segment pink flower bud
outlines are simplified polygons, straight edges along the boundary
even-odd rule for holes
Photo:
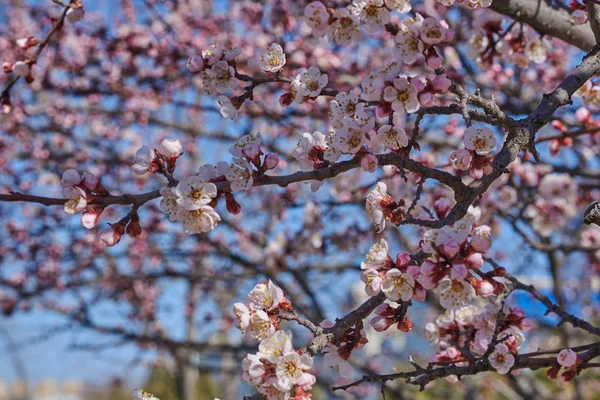
[[[61,181],[61,185],[66,188],[67,187],[72,187],[80,184],[82,179],[77,171],[73,169],[67,169],[63,174]]]
[[[483,255],[481,253],[475,252],[467,256],[464,260],[464,264],[469,268],[474,269],[478,269],[482,267],[484,263]]]
[[[586,23],[588,19],[588,15],[586,11],[578,9],[574,11],[571,15],[572,18],[575,25],[582,25]]]
[[[158,150],[161,154],[168,158],[179,157],[183,152],[182,146],[179,140],[173,139],[165,139],[160,143]]]
[[[289,106],[294,100],[294,97],[292,93],[289,92],[282,94],[279,100],[280,105],[283,107]]]
[[[376,116],[379,118],[383,118],[389,116],[393,110],[390,103],[383,101],[382,101],[377,105],[376,110]]]
[[[448,91],[452,83],[447,77],[446,75],[440,75],[435,77],[432,81],[432,85],[434,90],[439,93],[444,93]]]
[[[451,202],[448,198],[444,197],[442,197],[434,202],[434,209],[437,215],[440,219],[445,217],[447,215],[451,208]]]
[[[446,242],[441,244],[438,248],[442,254],[450,259],[454,258],[457,255],[460,250],[460,246],[456,240],[452,238],[446,241]]]
[[[474,288],[477,295],[481,297],[488,297],[494,294],[494,285],[493,285],[487,280],[481,280],[473,279],[471,282],[472,287]]]
[[[250,160],[256,160],[260,155],[260,147],[254,144],[248,144],[242,149],[242,153]]]
[[[24,78],[27,77],[30,73],[30,69],[29,65],[22,61],[17,61],[13,66],[12,71],[17,75]]]
[[[2,65],[3,69],[5,73],[9,73],[12,72],[13,66],[12,64],[8,62],[4,62]]]
[[[265,170],[271,170],[275,168],[279,165],[279,159],[277,155],[275,154],[267,154],[265,157],[264,162],[264,166]]]
[[[84,172],[83,175],[83,180],[81,183],[85,188],[91,191],[93,191],[96,189],[99,182],[99,178],[98,178],[93,174],[88,172]]]
[[[84,17],[84,12],[83,8],[71,8],[67,11],[66,18],[70,23],[75,23],[83,19]]]
[[[471,238],[471,245],[476,251],[480,252],[484,252],[490,248],[492,244],[491,231],[491,227],[483,225],[476,228],[472,231]]]
[[[435,105],[435,98],[432,92],[425,92],[418,95],[418,99],[422,106],[427,107],[431,107]]]
[[[396,263],[397,267],[402,267],[408,265],[411,260],[411,254],[406,252],[402,252],[397,254],[396,259]]]
[[[91,229],[95,227],[103,210],[101,207],[92,205],[87,207],[83,212],[81,218],[81,224],[87,229]]]
[[[120,224],[115,224],[110,227],[100,231],[98,234],[98,240],[108,247],[114,246],[118,244],[124,232],[124,227]]]
[[[368,172],[374,172],[376,169],[378,165],[378,160],[376,156],[371,153],[367,153],[362,156],[360,163],[363,170],[363,171]]]
[[[394,314],[395,310],[395,309],[388,304],[384,303],[376,307],[375,312],[376,315],[384,317],[388,317]]]
[[[592,116],[590,112],[587,108],[583,107],[580,107],[576,112],[575,114],[578,121],[585,124],[589,123],[593,121]]]
[[[421,92],[426,88],[427,84],[425,78],[418,76],[414,77],[411,77],[409,80],[410,84],[416,88],[417,92]]]
[[[574,365],[577,361],[577,353],[570,349],[564,349],[562,350],[561,350],[557,358],[557,362],[561,365],[565,367],[570,367]]]
[[[232,193],[225,193],[226,205],[227,210],[231,213],[231,214],[236,215],[241,211],[241,206],[235,199]]]
[[[394,324],[394,320],[393,319],[380,316],[376,316],[370,321],[370,325],[378,332],[383,332],[389,328],[390,326]]]
[[[552,125],[553,128],[562,132],[564,132],[567,130],[562,121],[558,120],[554,120],[551,125]]]
[[[205,65],[204,62],[203,58],[199,55],[192,55],[187,61],[186,65],[189,70],[193,73],[199,72],[203,70]]]

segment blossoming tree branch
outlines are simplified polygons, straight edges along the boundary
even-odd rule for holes
[[[0,241],[0,304],[5,315],[39,309],[60,315],[68,328],[75,326],[140,346],[176,360],[180,398],[194,398],[184,371],[212,355],[236,359],[238,373],[219,371],[227,381],[237,375],[255,389],[247,398],[310,399],[315,391],[403,396],[412,389],[433,390],[440,380],[459,385],[482,385],[474,376],[489,372],[522,398],[550,398],[526,371],[540,370],[582,398],[586,376],[597,376],[600,343],[599,306],[594,286],[600,270],[600,123],[595,120],[600,104],[600,5],[593,1],[497,0],[374,0],[228,2],[224,11],[210,1],[153,2],[122,1],[122,16],[107,19],[80,0],[11,6],[0,39],[3,51],[0,207],[6,233]],[[186,325],[184,338],[170,330],[164,311],[172,281],[186,283],[180,310]],[[101,319],[97,312],[101,300],[129,310],[119,324]],[[385,356],[381,347],[400,338],[409,344]],[[158,398],[137,388],[133,399]],[[223,398],[239,398],[234,384]]]

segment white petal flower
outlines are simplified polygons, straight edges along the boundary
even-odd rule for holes
[[[394,53],[395,59],[404,63],[410,64],[414,63],[423,52],[424,46],[418,35],[412,31],[405,27],[402,27],[396,35],[394,39],[395,39],[396,44]]]
[[[178,196],[177,203],[182,209],[189,210],[195,210],[210,203],[217,194],[217,188],[213,183],[205,182],[201,177],[194,175],[184,181],[179,182],[175,190],[175,194]]]
[[[340,376],[344,378],[348,378],[352,376],[353,371],[351,366],[348,361],[339,356],[338,349],[335,345],[328,344],[323,351],[325,354],[323,362],[332,369],[340,374]]]
[[[171,222],[177,221],[177,213],[179,209],[179,206],[177,202],[178,197],[173,189],[168,187],[164,187],[160,189],[160,193],[162,197],[160,202],[159,207],[163,212],[167,213]]]
[[[278,307],[279,304],[284,298],[283,290],[276,285],[270,280],[266,283],[257,284],[249,294],[248,301],[251,307],[258,310],[264,310],[271,311]]]
[[[393,86],[389,86],[385,88],[383,97],[385,101],[390,102],[394,111],[401,112],[405,111],[410,113],[415,112],[419,109],[418,94],[416,87],[410,84],[406,78],[395,78]]]
[[[230,89],[236,89],[239,85],[239,80],[235,76],[235,69],[229,65],[227,61],[222,60],[214,64],[211,69],[206,71],[210,80],[210,89],[222,94],[226,92]]]
[[[278,361],[275,370],[277,380],[274,385],[281,391],[290,391],[307,369],[312,368],[313,360],[309,355],[305,353],[301,356],[294,351],[292,351],[283,355]]]
[[[384,215],[382,209],[381,202],[387,195],[387,187],[385,183],[379,182],[369,193],[367,196],[366,208],[377,229],[378,233],[382,232],[385,228],[385,220]]]
[[[304,97],[315,98],[319,96],[322,90],[328,83],[328,75],[321,73],[317,67],[312,66],[307,69],[303,68],[299,69],[297,74],[292,83],[292,85],[296,94],[295,99],[296,102],[301,102]]]
[[[389,9],[398,11],[400,13],[407,13],[411,11],[412,7],[410,1],[411,0],[385,0],[385,4]]]
[[[489,357],[490,366],[494,367],[499,374],[504,374],[508,373],[515,363],[515,359],[513,355],[505,344],[501,343],[495,346],[493,353]]]
[[[279,330],[272,335],[261,341],[257,355],[262,358],[273,364],[277,364],[283,355],[293,352],[293,348],[290,336],[282,330]]]
[[[267,49],[260,49],[256,51],[256,56],[258,61],[258,65],[260,69],[266,72],[277,72],[285,65],[286,61],[286,57],[282,47],[278,43],[274,43]]]
[[[234,123],[238,119],[239,113],[238,109],[234,106],[229,97],[224,95],[217,96],[217,101],[219,105],[219,111],[224,118],[234,119]]]
[[[326,8],[322,3],[317,1],[318,2],[313,2],[307,5],[304,13],[306,20],[307,25],[312,29],[314,35],[320,37],[324,36],[327,32],[329,26],[328,21],[330,16]]]
[[[30,66],[24,62],[22,61],[18,61],[13,64],[13,65],[12,69],[13,73],[20,77],[25,78],[30,74]]]
[[[136,155],[135,161],[132,167],[133,172],[138,175],[144,175],[148,170],[152,163],[155,158],[155,154],[153,150],[146,146],[142,146],[141,148],[137,150]]]
[[[359,17],[364,26],[366,32],[371,34],[379,32],[386,24],[390,22],[390,13],[388,9],[383,6],[383,0],[354,0],[351,9],[353,13]]]
[[[349,45],[353,42],[357,42],[361,40],[364,35],[360,29],[360,24],[357,16],[351,13],[349,9],[345,8],[340,8],[335,11],[333,17],[335,20],[328,28],[327,33],[329,37],[334,39],[338,45],[345,46]]]
[[[440,298],[440,304],[447,309],[451,309],[463,307],[469,305],[472,297],[475,295],[474,290],[470,284],[463,280],[453,280],[448,278],[444,278],[439,283],[436,289]]]
[[[551,45],[549,41],[545,38],[535,37],[527,42],[525,46],[525,54],[529,60],[537,64],[541,64],[545,62],[548,54],[551,49]]]
[[[489,127],[478,128],[471,126],[465,130],[464,134],[464,138],[465,148],[475,151],[479,155],[485,155],[489,153],[496,146],[496,140],[493,132]]]
[[[61,184],[63,188],[75,186],[80,184],[82,180],[82,178],[76,170],[72,169],[69,169],[64,172],[61,180]]]
[[[201,206],[200,208],[192,210],[179,209],[177,213],[177,220],[184,223],[184,231],[189,234],[193,234],[207,232],[215,228],[217,224],[221,219],[217,212],[211,206]]]
[[[82,211],[86,208],[87,204],[87,197],[86,193],[82,188],[78,187],[65,187],[63,190],[63,197],[68,200],[64,205],[64,211],[69,214],[74,214],[78,213]]]
[[[413,296],[413,288],[415,284],[414,277],[407,273],[403,273],[396,268],[394,268],[387,271],[382,283],[382,290],[388,299],[394,301],[402,300],[403,301],[409,301]]]
[[[408,137],[404,129],[400,127],[396,126],[388,125],[383,125],[377,130],[375,135],[371,135],[372,138],[370,144],[370,148],[377,148],[377,146],[382,145],[387,149],[394,150],[398,150],[408,145]]]
[[[361,262],[361,269],[367,269],[371,268],[376,269],[380,269],[388,260],[388,245],[387,241],[382,237],[379,242],[373,244],[370,248],[369,252],[366,257],[365,261]]]

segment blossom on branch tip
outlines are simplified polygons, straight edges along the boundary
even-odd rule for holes
[[[557,357],[557,361],[561,366],[566,367],[571,367],[576,364],[577,360],[577,353],[576,353],[571,349],[565,349],[561,350]]]
[[[168,158],[176,158],[183,154],[183,148],[179,140],[173,139],[165,139],[159,144],[158,150],[161,154]]]
[[[156,157],[156,156],[153,150],[146,146],[142,146],[141,148],[137,150],[136,155],[135,161],[131,168],[135,174],[139,175],[143,175],[147,172],[152,169],[153,163]]]
[[[67,11],[66,15],[66,19],[71,23],[75,23],[83,19],[84,17],[84,12],[83,8],[71,8]]]
[[[363,24],[366,32],[372,34],[379,32],[386,24],[390,22],[390,12],[384,5],[383,0],[354,0],[350,8],[352,13],[357,16]]]
[[[239,113],[238,109],[234,106],[231,100],[228,96],[222,95],[217,96],[217,101],[219,105],[219,110],[222,116],[225,118],[233,119],[234,123],[238,119]]]
[[[13,64],[12,68],[12,72],[18,76],[24,78],[26,78],[30,73],[30,66],[24,62],[22,61],[18,61]]]
[[[286,58],[285,54],[281,45],[277,43],[273,43],[268,49],[259,49],[255,51],[255,54],[259,68],[266,72],[277,72],[284,66],[286,62]]]

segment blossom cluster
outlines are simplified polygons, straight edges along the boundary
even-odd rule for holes
[[[242,363],[244,380],[257,388],[258,392],[266,395],[268,399],[310,399],[309,392],[315,382],[315,376],[307,372],[312,366],[313,361],[311,356],[306,353],[294,350],[290,334],[280,329],[279,311],[293,311],[293,307],[280,288],[270,280],[265,283],[259,283],[253,288],[244,302],[234,304],[233,309],[236,320],[236,327],[247,336],[260,340],[258,354],[248,354]],[[293,397],[289,396],[293,391]]]
[[[388,254],[388,242],[384,239],[380,239],[380,241],[372,245],[365,261],[361,262],[361,278],[365,283],[365,290],[371,297],[383,292],[388,300],[399,302],[406,302],[414,298],[420,301],[425,300],[425,290],[417,280],[420,274],[419,266],[411,265],[411,258],[409,253],[399,253],[396,257],[395,263]]]
[[[436,362],[467,361],[471,355],[481,356],[488,351],[489,346],[494,346],[492,351],[489,355],[489,363],[496,369],[498,373],[505,374],[512,368],[519,348],[524,340],[523,332],[526,332],[533,328],[533,322],[524,316],[523,310],[519,308],[507,307],[506,310],[501,310],[499,305],[487,304],[482,308],[472,305],[448,310],[432,323],[426,323],[427,336],[439,350],[430,361]],[[499,311],[503,311],[502,318],[498,321]],[[493,337],[497,331],[496,342]]]
[[[551,47],[551,41],[532,30],[523,30],[514,26],[510,31],[503,30],[503,17],[492,13],[477,14],[474,20],[468,46],[467,55],[475,61],[490,64],[495,56],[501,57],[505,60],[523,68],[529,67],[530,63],[541,64],[547,60]]]
[[[464,142],[465,148],[455,151],[450,154],[450,160],[454,168],[459,171],[469,171],[470,176],[474,179],[479,179],[485,175],[490,174],[493,170],[493,165],[489,154],[494,148],[496,144],[496,140],[493,131],[487,127],[478,128],[470,125],[464,132]]]
[[[571,349],[562,349],[557,356],[557,364],[547,370],[547,377],[551,379],[556,379],[562,367],[562,372],[559,379],[563,383],[569,382],[575,378],[581,371],[580,366],[583,362],[583,360],[579,358],[576,352]]]
[[[293,349],[291,334],[279,329],[278,331],[262,340],[259,345],[259,351],[255,354],[249,354],[242,360],[243,379],[251,385],[255,386],[258,392],[266,396],[267,400],[308,400],[312,398],[309,392],[316,381],[315,376],[307,372],[313,366],[313,359],[309,354]]]
[[[264,154],[260,148],[262,142],[261,133],[242,136],[229,150],[233,157],[233,163],[220,162],[215,166],[207,164],[201,166],[197,175],[192,176],[185,181],[180,182],[175,188],[165,187],[160,190],[162,197],[160,205],[161,210],[167,213],[171,221],[178,221],[184,223],[184,231],[190,234],[210,231],[215,228],[221,218],[215,209],[218,199],[222,193],[218,191],[215,183],[229,183],[231,192],[248,191],[253,185],[255,176],[277,167],[279,160],[275,154],[268,154],[261,158]],[[242,209],[232,193],[224,193],[228,212],[238,214]]]
[[[279,310],[291,311],[293,308],[290,302],[284,295],[282,290],[270,280],[268,282],[258,284],[253,288],[244,302],[234,304],[233,308],[236,319],[236,326],[244,335],[260,340],[272,336],[279,328],[279,318],[278,314]]]

